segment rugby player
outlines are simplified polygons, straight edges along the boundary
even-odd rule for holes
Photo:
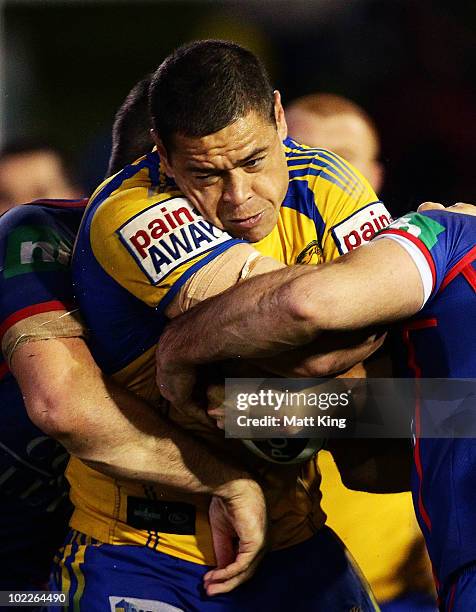
[[[328,517],[327,523],[341,538],[350,551],[369,582],[375,595],[383,610],[397,598],[399,605],[416,608],[428,604],[434,610],[432,593],[433,587],[431,568],[423,540],[416,521],[410,492],[369,496],[366,492],[351,490],[343,485],[340,476],[330,452],[323,450],[317,458],[322,477],[321,489],[323,496],[322,505]],[[378,132],[372,119],[360,106],[348,99],[338,95],[327,93],[314,93],[295,99],[285,107],[285,111],[289,134],[298,141],[313,147],[320,147],[333,151],[348,161],[366,177],[376,193],[380,192],[384,176],[383,167],[379,160],[380,152],[380,141]],[[371,377],[392,375],[383,372],[384,358],[365,365],[372,370],[367,375]],[[416,556],[421,570],[417,575],[409,563],[414,564]]]
[[[366,241],[391,218],[365,179],[338,156],[286,140],[286,125],[279,94],[273,91],[261,64],[251,53],[232,43],[203,40],[175,51],[159,68],[151,82],[151,109],[157,150],[124,169],[96,190],[82,224],[73,261],[74,284],[82,312],[92,333],[90,346],[97,363],[112,378],[151,403],[161,403],[154,379],[154,351],[167,320],[210,296],[250,276],[291,263],[325,262]],[[279,466],[263,463],[239,445],[226,443],[212,421],[201,411],[190,414],[181,405],[162,408],[170,420],[200,436],[217,452],[235,457],[256,474],[266,496],[270,523],[270,546],[276,551],[267,555],[255,579],[226,595],[237,584],[236,575],[215,566],[208,514],[209,496],[188,496],[169,487],[144,487],[106,478],[74,458],[67,469],[75,506],[72,522],[74,543],[64,551],[61,565],[64,574],[74,576],[69,594],[87,608],[91,601],[129,601],[142,592],[148,606],[167,604],[183,609],[260,609],[264,607],[315,609],[376,609],[334,537],[323,526],[326,519],[319,506],[319,476],[315,460],[300,466]],[[296,557],[300,557],[300,595],[298,604],[287,578],[296,571]],[[315,346],[295,369],[316,372]],[[346,368],[327,364],[318,371],[322,374]],[[198,588],[204,575],[206,584],[207,598]],[[179,513],[181,525],[168,520]],[[114,557],[115,571],[110,571],[110,557]],[[148,584],[140,568],[147,567]],[[326,556],[325,568],[320,561],[320,553]],[[204,342],[210,331],[202,328]]]
[[[17,207],[0,219],[1,292],[0,311],[2,350],[6,360],[1,362],[0,394],[4,408],[1,441],[2,450],[0,584],[6,590],[45,589],[54,552],[64,540],[71,511],[64,472],[69,452],[114,478],[130,478],[170,484],[187,491],[213,494],[230,514],[234,530],[251,540],[254,534],[248,513],[264,511],[257,486],[244,471],[215,456],[207,447],[161,419],[149,406],[106,381],[94,362],[85,344],[86,332],[74,306],[69,265],[72,247],[87,201],[42,200]],[[162,475],[161,458],[168,456],[169,470]],[[258,533],[257,551],[261,548],[262,528]],[[198,457],[206,467],[202,471]]]
[[[252,357],[313,340],[322,330],[337,329],[343,330],[401,321],[403,359],[401,365],[407,375],[419,378],[475,378],[476,266],[476,207],[459,203],[449,209],[453,214],[436,206],[431,210],[405,215],[385,229],[365,248],[355,250],[335,262],[313,268],[299,266],[261,276],[209,301],[175,322],[162,335],[158,353],[158,378],[163,390],[171,400],[178,402],[188,395],[192,372],[189,365],[233,356]],[[432,562],[441,609],[461,612],[474,609],[476,602],[476,524],[473,499],[476,447],[474,439],[451,437],[442,438],[420,437],[432,406],[423,398],[416,406],[414,464],[412,488],[415,509]],[[210,342],[206,347],[196,342],[197,330],[203,326],[210,330]],[[448,422],[456,415],[448,413]]]
[[[66,483],[63,474],[69,451],[113,477],[142,477],[143,481],[163,482],[159,458],[167,456],[170,463],[166,481],[189,491],[214,493],[224,509],[235,513],[231,520],[235,530],[252,540],[248,512],[260,512],[260,497],[255,482],[247,483],[245,472],[216,457],[202,444],[166,423],[143,402],[106,382],[84,344],[86,333],[74,307],[69,264],[72,247],[87,201],[41,200],[9,211],[0,219],[0,324],[2,347],[5,360],[0,362],[0,392],[3,408],[1,444],[1,507],[0,586],[5,590],[45,589],[54,551],[64,539],[71,510]],[[117,114],[113,129],[113,148],[109,169],[150,149],[149,122],[146,114],[148,80],[144,80],[134,87]],[[193,471],[183,463],[183,456],[192,459]],[[240,502],[247,511],[240,524]],[[207,465],[203,475],[197,456]]]
[[[0,253],[2,273],[0,277],[0,335],[4,359],[0,357],[0,395],[3,407],[1,445],[1,507],[0,586],[4,589],[26,590],[32,588],[44,588],[47,583],[54,552],[64,540],[71,511],[64,471],[68,458],[67,449],[94,460],[94,440],[85,438],[80,426],[81,406],[93,400],[102,406],[102,414],[106,414],[109,406],[113,415],[120,412],[115,402],[109,399],[100,373],[84,345],[85,332],[76,311],[70,315],[68,311],[74,303],[69,266],[72,247],[87,200],[38,200],[28,205],[23,197],[61,195],[69,198],[74,192],[59,154],[48,145],[26,141],[10,145],[3,150],[0,159],[0,187],[2,202],[0,210],[12,208],[12,204],[23,203],[21,207],[2,216],[0,223]],[[110,171],[125,160],[131,161],[151,148],[148,120],[146,116],[148,78],[135,86],[119,109],[113,127],[113,149],[110,161]],[[82,371],[83,377],[73,377],[71,402],[55,402],[55,393],[65,382],[68,366]],[[45,353],[45,371],[38,366],[39,355]],[[105,439],[96,442],[103,454]],[[93,398],[93,388],[101,392]],[[12,372],[22,384],[20,389]],[[55,365],[61,362],[61,367],[55,370]],[[124,422],[119,431],[124,432]]]

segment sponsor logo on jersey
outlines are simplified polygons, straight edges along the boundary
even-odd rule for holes
[[[438,235],[445,231],[445,228],[435,220],[427,216],[417,213],[411,213],[398,219],[387,228],[390,230],[398,230],[402,232],[405,232],[417,238],[424,243],[426,247],[430,250],[432,249],[438,240]]]
[[[165,502],[157,500],[152,500],[130,496],[127,497],[127,523],[134,528],[145,530],[154,530],[159,532],[186,535],[191,535],[195,534],[196,511],[193,505],[181,502]]]
[[[165,602],[128,597],[109,596],[110,608],[111,612],[184,612],[182,609]]]
[[[332,228],[331,232],[338,248],[340,254],[346,253],[371,240],[376,233],[389,225],[392,219],[382,202],[376,202],[366,206]]]
[[[322,256],[322,252],[318,240],[313,240],[315,241],[310,242],[298,256],[296,260],[296,264],[317,264]]]
[[[31,272],[51,271],[60,269],[64,270],[69,265],[72,249],[72,243],[66,238],[60,235],[49,226],[30,226],[26,225],[18,227],[8,235],[5,260],[4,277],[9,278]]]
[[[187,262],[226,242],[231,239],[230,235],[207,222],[185,199],[177,197],[158,203],[136,215],[118,230],[121,241],[134,258],[153,284],[157,284],[173,271]]]

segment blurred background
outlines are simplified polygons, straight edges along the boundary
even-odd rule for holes
[[[110,144],[110,130],[114,113],[135,81],[154,69],[175,46],[196,38],[227,38],[247,46],[263,59],[286,105],[299,96],[317,91],[342,95],[361,105],[373,118],[382,139],[381,161],[386,172],[382,196],[393,213],[406,211],[422,200],[451,201],[476,201],[476,2],[429,0],[273,0],[157,1],[15,1],[4,0],[1,6],[1,54],[0,65],[2,88],[0,107],[2,144],[21,138],[45,139],[65,152],[82,191],[87,196],[105,174]]]

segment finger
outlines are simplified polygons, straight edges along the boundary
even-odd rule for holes
[[[218,570],[213,570],[205,575],[204,580],[204,587],[208,595],[211,596],[229,592],[249,579],[253,575],[264,553],[262,551],[244,571],[225,580],[221,580],[217,578]]]
[[[211,581],[218,582],[229,580],[246,571],[250,566],[258,555],[259,551],[254,552],[240,553],[236,556],[236,560],[222,568],[216,568],[209,571],[204,577],[204,581],[209,582]]]
[[[162,395],[168,400],[174,403],[178,403],[183,404],[191,398],[195,382],[195,374],[193,370],[188,370],[184,369],[177,373],[164,372],[157,368],[156,377],[156,383]]]
[[[224,402],[225,396],[225,390],[224,385],[220,384],[210,384],[207,388],[207,400],[210,406],[218,407]]]
[[[228,593],[243,583],[250,578],[252,574],[247,575],[242,574],[238,577],[229,580],[225,582],[209,583],[204,584],[205,590],[208,596],[211,596]]]
[[[208,408],[207,411],[208,415],[213,418],[217,420],[223,418],[225,415],[225,411],[221,408]]]
[[[474,216],[476,215],[476,206],[473,204],[466,203],[462,202],[458,202],[451,206],[450,206],[448,210],[459,213],[466,214]]]
[[[173,394],[165,383],[161,382],[161,378],[157,377],[156,382],[162,397],[169,401],[173,401]]]
[[[223,568],[230,567],[233,563],[236,556],[236,552],[234,548],[233,541],[229,534],[221,532],[212,531],[212,536],[216,560],[217,564],[217,568]]]
[[[445,209],[445,207],[443,204],[434,202],[425,202],[421,204],[420,205],[417,210],[420,212],[427,210],[438,210]]]

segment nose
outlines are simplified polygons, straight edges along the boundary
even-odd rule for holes
[[[230,172],[225,178],[223,185],[222,199],[224,203],[235,207],[239,207],[252,197],[252,176],[244,171],[240,167]]]

